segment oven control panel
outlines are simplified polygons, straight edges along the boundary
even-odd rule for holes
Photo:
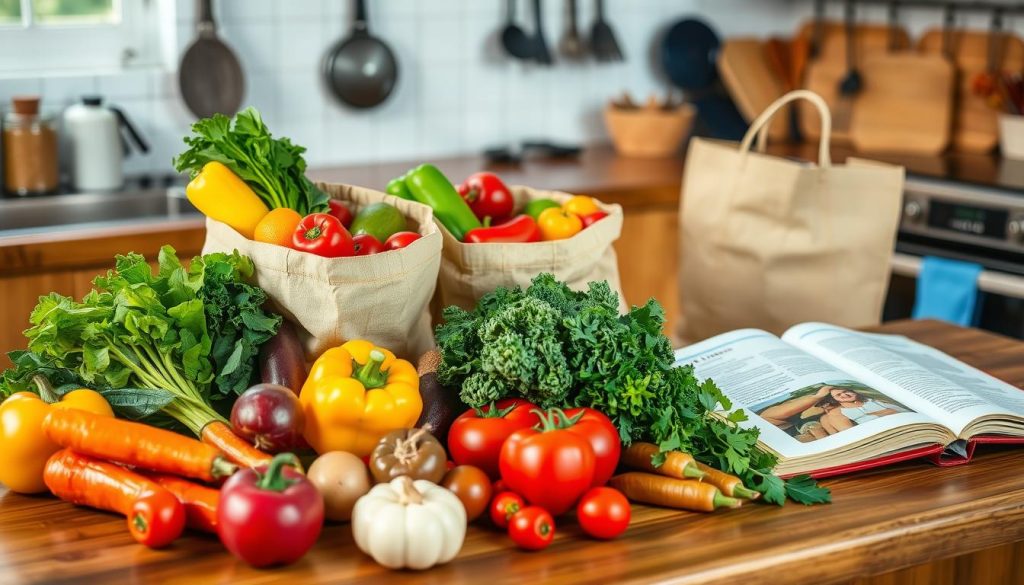
[[[1006,250],[1024,251],[1024,193],[1019,194],[960,185],[912,179],[908,179],[905,188],[900,230],[904,232],[918,234],[938,239]]]

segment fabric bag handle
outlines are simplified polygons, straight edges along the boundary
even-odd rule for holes
[[[756,135],[758,141],[757,148],[758,152],[764,152],[767,144],[768,127],[773,117],[788,103],[799,100],[806,100],[812,103],[818,110],[821,122],[818,161],[819,167],[826,168],[831,167],[830,145],[832,122],[829,107],[822,97],[811,91],[802,89],[792,91],[779,98],[765,109],[751,124],[740,145],[740,152],[744,154],[748,153]]]

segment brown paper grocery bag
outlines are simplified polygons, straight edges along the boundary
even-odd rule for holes
[[[692,140],[686,161],[681,208],[681,257],[680,286],[682,317],[677,333],[683,342],[691,342],[736,328],[755,327],[779,333],[799,321],[818,320],[850,327],[878,324],[888,283],[904,180],[904,168],[849,158],[844,166],[830,163],[831,115],[823,99],[813,92],[798,90],[781,97],[754,121],[740,145],[697,139]],[[767,123],[782,106],[796,100],[808,100],[819,110],[822,126],[817,166],[763,154]],[[760,145],[757,153],[750,150],[756,136]]]
[[[550,273],[575,290],[585,290],[588,282],[606,279],[620,298],[620,311],[627,308],[622,295],[616,256],[613,245],[621,233],[623,218],[621,206],[614,204],[599,204],[608,216],[568,239],[552,241],[525,243],[464,243],[459,241],[446,229],[440,228],[443,238],[442,258],[439,277],[439,309],[451,305],[456,305],[468,310],[474,307],[479,298],[499,287],[528,286],[535,276],[544,272]],[[547,198],[563,203],[573,196],[563,192],[540,190],[522,186],[510,186],[517,210],[523,209],[528,202],[535,199]]]
[[[317,186],[332,197],[350,203],[354,213],[366,205],[383,201],[395,206],[406,216],[410,229],[424,236],[403,249],[369,256],[337,258],[325,258],[275,245],[248,240],[225,224],[207,218],[207,236],[202,253],[237,250],[253,259],[256,283],[266,291],[273,302],[274,309],[296,325],[305,344],[308,358],[312,359],[327,349],[351,339],[368,339],[404,358],[414,359],[434,345],[429,304],[435,290],[441,255],[441,235],[433,221],[432,211],[426,206],[361,187],[322,183]]]

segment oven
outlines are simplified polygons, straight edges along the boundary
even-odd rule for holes
[[[984,267],[978,281],[982,306],[979,327],[1020,339],[1024,338],[1024,181],[1020,186],[1006,177],[1019,178],[1024,175],[1002,173],[990,181],[956,180],[908,174],[895,253],[892,262],[892,278],[883,316],[887,320],[910,317],[914,302],[916,277],[920,270],[922,257],[928,255],[975,262]],[[1018,168],[1015,161],[1006,161],[1010,169],[1024,170],[1024,161]]]

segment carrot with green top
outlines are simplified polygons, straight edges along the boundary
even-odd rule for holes
[[[642,472],[628,472],[610,478],[609,485],[619,490],[630,500],[642,503],[665,507],[704,512],[711,512],[719,508],[735,508],[742,504],[741,500],[723,495],[719,489],[710,484],[691,479],[684,480]]]
[[[210,482],[230,476],[238,467],[231,463],[216,449],[197,440],[169,431],[143,424],[97,415],[83,411],[68,409],[53,409],[43,421],[42,428],[47,437],[59,446],[69,448],[78,453],[101,459],[148,470],[194,478]]]
[[[705,474],[701,481],[708,483],[718,488],[724,494],[728,496],[736,497],[753,500],[760,497],[760,493],[745,487],[740,479],[734,475],[722,471],[698,462],[697,466]]]
[[[634,442],[622,452],[620,460],[625,466],[635,469],[646,471],[680,479],[701,479],[705,474],[698,466],[697,462],[688,454],[678,451],[670,451],[665,454],[665,460],[659,467],[653,464],[652,459],[661,452],[658,446],[651,443],[639,442]]]

